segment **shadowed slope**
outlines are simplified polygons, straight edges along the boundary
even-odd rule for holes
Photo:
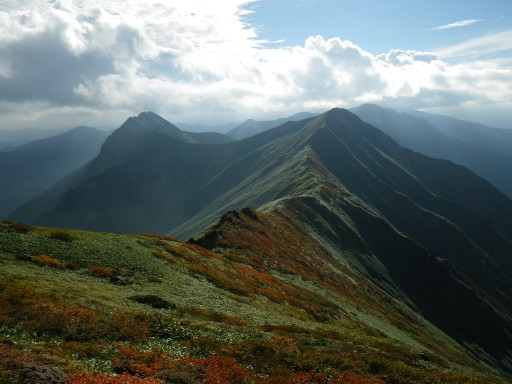
[[[435,128],[436,121],[428,120],[419,116],[425,117],[430,115],[413,115],[379,107],[375,105],[366,104],[351,110],[363,120],[373,125],[392,137],[400,145],[431,157],[446,159],[466,167],[486,179],[509,196],[512,196],[512,156],[501,152],[502,146],[498,145],[491,146],[485,139],[487,135],[492,138],[494,134],[501,134],[506,137],[504,130],[482,126],[478,134],[474,132],[475,137],[471,136],[472,128],[475,124],[458,121],[458,132],[442,131],[442,127]],[[468,130],[464,135],[464,129]],[[437,117],[443,121],[441,116]],[[447,118],[448,122],[453,121]]]
[[[107,133],[90,127],[78,127],[54,137],[31,142],[8,152],[0,152],[0,218],[6,217],[13,210],[41,193],[66,174],[82,166],[97,155],[103,142],[107,138]]]

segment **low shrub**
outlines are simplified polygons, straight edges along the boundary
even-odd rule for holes
[[[65,264],[65,267],[70,270],[77,270],[81,268],[80,264],[79,264],[75,262],[70,262]]]
[[[60,336],[66,340],[84,341],[97,339],[103,337],[105,333],[105,328],[102,320],[99,315],[95,310],[82,306],[77,305],[67,306],[40,299],[28,307],[24,309],[24,314],[26,318],[25,325],[38,333],[43,334]]]
[[[33,230],[30,226],[23,223],[12,221],[3,221],[3,223],[7,224],[13,230],[18,233],[24,234],[27,233],[31,232]]]
[[[129,300],[134,301],[138,303],[149,305],[154,308],[159,309],[176,309],[176,305],[158,296],[154,295],[136,295],[128,297]]]
[[[249,289],[240,283],[234,280],[230,276],[226,276],[222,271],[218,271],[212,268],[204,267],[190,266],[189,269],[190,273],[194,276],[201,276],[205,278],[212,284],[221,289],[226,290],[238,295],[245,296],[249,296],[251,292]]]
[[[136,377],[131,375],[123,374],[116,376],[98,375],[94,375],[83,373],[75,373],[67,378],[66,384],[163,384],[163,381],[153,378],[142,378]]]
[[[212,355],[204,359],[196,359],[192,358],[182,360],[193,366],[204,367],[206,368],[200,382],[212,384],[250,383],[257,382],[257,377],[254,372],[245,367],[238,365],[235,359],[229,357],[217,355]]]
[[[384,384],[385,382],[380,379],[375,377],[371,378],[367,378],[355,373],[351,372],[342,372],[344,373],[336,374],[330,381],[330,383],[335,384]],[[392,382],[399,382],[397,381],[389,381]]]
[[[110,283],[117,285],[125,286],[127,285],[131,285],[135,283],[135,281],[133,278],[114,274],[109,278]]]
[[[153,275],[148,275],[146,278],[148,282],[155,283],[161,283],[164,281],[161,278]]]
[[[178,364],[175,368],[171,369],[163,369],[159,372],[158,377],[166,383],[193,384],[205,382],[202,379],[202,378],[207,368],[200,366],[195,366],[191,364],[184,364]]]
[[[112,368],[114,372],[122,374],[127,373],[131,375],[146,376],[153,376],[163,370],[173,369],[175,365],[173,360],[169,358],[165,352],[143,351],[133,347],[124,345],[119,345],[119,353],[112,359]]]
[[[106,268],[99,266],[90,266],[89,269],[92,275],[96,277],[103,278],[111,278],[113,275],[113,271],[107,268]]]
[[[61,262],[58,259],[52,258],[44,254],[40,254],[31,258],[31,262],[32,261],[38,264],[43,265],[59,268],[62,268],[63,266]]]
[[[106,323],[106,327],[108,331],[108,337],[112,339],[137,342],[145,342],[147,339],[150,332],[149,320],[146,314],[141,312],[124,311],[126,312],[116,312],[112,314]]]
[[[51,239],[57,240],[65,242],[72,242],[73,240],[73,236],[69,233],[65,231],[61,230],[54,230],[49,235]]]

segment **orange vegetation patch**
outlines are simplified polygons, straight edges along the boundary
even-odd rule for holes
[[[96,277],[105,278],[109,278],[113,276],[113,271],[109,269],[99,266],[90,266],[89,269],[92,275]]]
[[[32,261],[38,264],[43,265],[54,267],[61,268],[63,267],[62,263],[57,259],[56,258],[52,258],[44,254],[40,254],[31,258]]]
[[[129,375],[108,376],[106,375],[94,375],[83,373],[77,373],[70,376],[66,379],[66,384],[163,384],[164,382],[160,380],[153,378],[141,378]]]
[[[39,294],[35,285],[18,283],[8,284],[0,284],[0,325],[12,326],[17,325],[41,334],[59,336],[67,340],[81,341],[107,339],[136,341],[141,342],[147,339],[149,332],[149,325],[144,313],[134,312],[116,312],[111,315],[102,314],[91,308],[85,306],[58,302],[55,297]]]

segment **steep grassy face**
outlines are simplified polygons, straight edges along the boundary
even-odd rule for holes
[[[284,201],[271,211],[272,226],[261,225],[258,221],[236,220],[234,225],[229,224],[234,218],[229,214],[210,232],[196,241],[200,244],[228,255],[243,250],[247,262],[255,266],[261,266],[288,274],[299,274],[303,278],[328,288],[366,308],[371,308],[382,316],[393,319],[400,329],[408,329],[410,334],[422,334],[420,330],[410,328],[412,317],[419,317],[413,324],[424,326],[425,319],[441,329],[482,359],[508,370],[510,362],[509,338],[510,334],[510,317],[505,310],[497,310],[491,303],[488,295],[450,263],[436,257],[422,247],[395,231],[387,222],[363,209],[343,204],[343,215],[336,215],[333,196],[295,198]],[[447,346],[440,346],[439,350],[446,350]],[[407,319],[404,324],[399,315]],[[326,200],[331,206],[328,210]],[[323,247],[313,239],[319,240]]]
[[[338,198],[332,193],[323,197],[324,205],[341,217],[347,217],[365,244],[384,266],[394,284],[399,287],[426,318],[462,343],[477,344],[502,365],[510,370],[511,356],[511,297],[503,293],[512,291],[510,276],[511,266],[510,216],[498,214],[497,210],[500,205],[505,212],[511,208],[510,200],[462,168],[457,169],[451,164],[427,158],[396,146],[390,139],[374,128],[363,123],[353,115],[340,111],[327,113],[311,140],[311,146],[321,163],[340,184],[359,199],[358,203]],[[502,205],[486,201],[486,197],[493,194]],[[333,232],[345,237],[345,232],[335,228]],[[346,244],[342,237],[337,243],[342,247]],[[481,203],[477,203],[474,196],[480,196]],[[327,191],[337,189],[334,183]],[[430,283],[434,275],[437,284]],[[313,210],[314,215],[318,216],[319,210]]]
[[[351,267],[335,259],[288,216],[294,213],[283,210],[281,214],[265,215],[246,209],[226,214],[214,231],[193,244],[162,236],[144,235],[133,236],[35,228],[13,223],[0,223],[0,379],[7,383],[230,383],[497,383],[505,381],[473,358],[459,345]],[[213,252],[197,245],[206,242],[220,252]],[[239,243],[242,234],[248,243]]]

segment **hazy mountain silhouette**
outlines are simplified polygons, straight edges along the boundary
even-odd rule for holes
[[[220,144],[232,142],[235,140],[228,135],[215,132],[186,132],[190,135],[199,143],[208,144]]]
[[[212,132],[225,133],[234,128],[240,124],[239,122],[234,122],[222,124],[212,125],[206,125],[198,123],[186,123],[182,122],[180,123],[175,123],[176,126],[183,131],[199,133],[208,132]]]
[[[10,212],[51,186],[62,177],[72,171],[82,166],[98,154],[101,146],[108,134],[90,127],[78,127],[53,137],[30,142],[8,152],[0,152],[0,203],[0,217],[4,217]]]
[[[281,118],[276,120],[262,121],[258,121],[253,119],[249,119],[237,126],[227,132],[226,134],[234,139],[239,140],[256,135],[257,134],[276,127],[285,123],[289,121],[297,121],[309,118],[317,115],[312,113],[306,112],[302,112],[285,118]]]
[[[351,110],[363,120],[382,130],[403,146],[426,155],[437,158],[447,159],[464,166],[481,176],[485,178],[509,196],[512,196],[512,156],[508,156],[500,149],[507,149],[506,137],[512,138],[512,134],[503,130],[457,120],[442,116],[417,113],[418,116],[407,113],[399,113],[391,109],[382,108],[376,105],[366,104]],[[490,137],[488,141],[482,139],[487,131]],[[501,139],[494,142],[494,137]],[[512,147],[511,140],[509,151]],[[445,128],[441,129],[443,124]]]
[[[512,156],[512,129],[496,128],[477,123],[457,119],[441,115],[428,113],[415,110],[411,110],[410,113],[423,119],[440,131],[458,139],[464,142],[471,143],[476,145],[508,156]]]
[[[14,149],[20,146],[28,143],[32,141],[40,140],[52,137],[66,132],[72,129],[52,129],[30,128],[24,129],[4,129],[0,130],[0,151],[9,151]]]

